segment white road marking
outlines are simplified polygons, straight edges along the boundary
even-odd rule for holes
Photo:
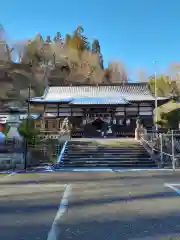
[[[180,183],[172,183],[168,185],[175,186],[179,186],[180,188]]]
[[[59,228],[58,224],[60,220],[60,219],[66,211],[68,206],[68,201],[69,201],[68,199],[71,194],[72,189],[72,185],[71,184],[67,184],[65,189],[64,194],[61,201],[59,208],[54,220],[50,231],[49,231],[47,240],[57,240],[58,235],[60,231],[60,228]]]
[[[179,196],[180,194],[180,190],[175,186],[180,186],[180,184],[171,184],[165,183],[164,186],[169,188],[176,192]]]

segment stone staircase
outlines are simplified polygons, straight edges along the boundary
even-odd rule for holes
[[[140,143],[134,140],[129,141],[127,140],[114,141],[112,140],[100,140],[100,142],[97,140],[88,141],[88,140],[73,140],[69,141],[66,147],[60,163],[60,167],[81,168],[95,168],[100,167],[107,168],[111,167],[112,168],[156,168],[157,164],[151,158],[148,153]]]

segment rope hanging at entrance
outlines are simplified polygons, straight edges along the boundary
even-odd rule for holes
[[[106,119],[101,117],[95,117],[91,118],[87,118],[83,120],[83,123],[86,124],[87,123],[88,124],[93,122],[98,119],[99,119],[104,122],[109,123],[110,123],[110,119]]]

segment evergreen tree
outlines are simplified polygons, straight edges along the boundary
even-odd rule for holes
[[[99,63],[102,69],[104,69],[103,58],[102,53],[101,55],[101,50],[99,41],[96,39],[92,42],[92,52],[98,54],[99,56]]]
[[[99,53],[100,55],[101,50],[100,49],[100,45],[98,40],[94,40],[92,44],[92,52],[97,53]]]
[[[177,96],[179,93],[177,86],[177,85],[176,81],[171,80],[169,76],[161,75],[159,76],[157,76],[156,79],[157,96],[163,97],[168,96]],[[151,77],[149,81],[149,86],[150,90],[154,95],[155,93],[155,80],[154,76],[152,77]]]
[[[68,33],[68,35],[66,35],[66,42],[68,45],[70,47],[77,50],[80,53],[85,50],[89,50],[90,49],[90,45],[87,37],[82,34],[84,31],[82,27],[83,26],[78,26],[77,28],[72,35],[71,37]]]

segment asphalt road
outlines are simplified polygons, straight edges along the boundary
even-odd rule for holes
[[[164,186],[164,183],[180,183],[180,172],[175,173],[166,171],[162,172],[141,172],[119,173],[82,173],[67,173],[25,174],[18,174],[10,177],[0,178],[0,239],[13,240],[30,240],[35,239],[44,240],[48,240],[48,235],[67,186],[71,186],[72,190],[68,198],[67,211],[60,215],[55,225],[58,229],[57,236],[57,240],[67,239],[80,240],[97,240],[101,239],[105,240],[110,239],[114,240],[157,239],[169,239],[170,236],[175,236],[171,239],[180,239],[180,195],[171,189]]]
[[[0,179],[0,239],[5,240],[30,240],[47,239],[48,233],[50,229],[55,216],[59,206],[60,201],[64,191],[64,186],[62,185],[52,184],[48,185],[39,183],[27,183],[25,185],[23,180],[20,182],[15,184],[11,184],[7,181]],[[19,176],[15,177],[11,176],[12,180],[19,179]]]

